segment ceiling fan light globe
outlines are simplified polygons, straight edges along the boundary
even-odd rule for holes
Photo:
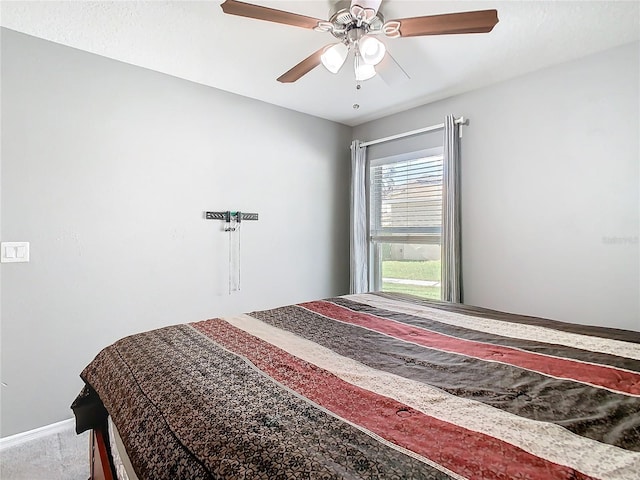
[[[338,72],[344,64],[346,60],[348,52],[348,47],[342,43],[337,43],[325,49],[321,56],[321,61],[327,70],[334,74]]]
[[[360,41],[358,47],[364,63],[371,65],[378,65],[382,60],[386,52],[386,48],[384,44],[375,38],[370,36],[364,36]]]
[[[369,79],[375,76],[376,72],[374,66],[364,63],[360,63],[355,66],[355,75],[356,81],[364,81]]]

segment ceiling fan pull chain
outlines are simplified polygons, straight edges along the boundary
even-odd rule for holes
[[[352,106],[353,110],[357,110],[361,107],[360,106],[358,102],[358,93],[361,88],[362,88],[361,81],[360,81],[356,79],[356,84],[354,98],[354,102]]]

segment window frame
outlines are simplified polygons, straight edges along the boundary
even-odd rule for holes
[[[369,283],[372,291],[380,291],[382,287],[381,256],[381,247],[383,243],[441,245],[442,225],[439,232],[425,231],[434,227],[424,227],[425,232],[416,232],[415,227],[407,228],[404,235],[374,235],[371,228],[373,212],[371,185],[371,173],[373,168],[383,165],[403,162],[421,158],[444,157],[444,146],[439,146],[430,148],[368,160],[366,171],[367,228],[367,232],[369,252]]]

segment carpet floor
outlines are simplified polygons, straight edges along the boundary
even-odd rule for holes
[[[0,480],[87,480],[89,476],[89,434],[76,435],[72,424],[68,428],[53,434],[0,450]]]

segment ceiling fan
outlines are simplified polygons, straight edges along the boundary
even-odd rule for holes
[[[322,63],[331,73],[337,73],[345,63],[349,55],[353,52],[354,72],[357,83],[372,78],[378,73],[386,82],[391,84],[408,76],[386,50],[386,45],[374,37],[381,34],[389,38],[410,37],[432,35],[479,33],[489,33],[498,22],[497,10],[485,10],[406,18],[386,21],[379,9],[383,0],[338,0],[328,21],[262,6],[234,0],[225,0],[221,5],[222,10],[228,14],[285,24],[332,34],[339,41],[323,47],[306,58],[278,78],[279,83],[293,83]]]

